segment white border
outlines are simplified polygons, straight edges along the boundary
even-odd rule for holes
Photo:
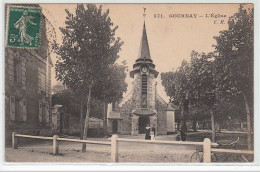
[[[256,0],[161,0],[163,1],[155,0],[117,0],[100,0],[96,1],[92,0],[46,0],[3,0],[0,7],[1,15],[1,38],[5,38],[4,29],[5,3],[76,3],[254,3],[255,38],[254,43],[255,50],[254,61],[254,121],[255,125],[254,134],[254,146],[255,156],[254,163],[246,164],[218,164],[214,163],[208,164],[202,163],[204,164],[175,163],[170,164],[156,163],[142,163],[138,164],[134,163],[119,163],[115,164],[111,163],[39,163],[8,163],[4,161],[4,129],[5,125],[4,114],[4,102],[5,98],[4,93],[5,93],[4,86],[5,73],[4,54],[4,40],[1,39],[0,48],[0,52],[2,52],[2,58],[0,61],[0,89],[3,97],[0,100],[0,107],[1,123],[0,134],[2,138],[0,141],[0,171],[93,171],[131,171],[147,171],[151,172],[158,171],[198,171],[202,172],[207,171],[230,171],[234,172],[249,171],[260,171],[259,154],[260,154],[259,149],[259,128],[258,124],[260,124],[259,117],[260,113],[258,104],[260,103],[259,84],[260,79],[258,75],[260,71],[258,67],[260,66],[259,55],[259,2]]]

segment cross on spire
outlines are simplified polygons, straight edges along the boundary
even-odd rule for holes
[[[147,8],[143,7],[144,11],[143,16],[145,21],[146,13],[146,9]]]

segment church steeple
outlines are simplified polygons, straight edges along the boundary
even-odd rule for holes
[[[133,64],[133,69],[134,70],[130,71],[130,77],[133,78],[134,78],[134,75],[137,74],[145,73],[149,75],[149,74],[153,74],[155,78],[158,76],[158,72],[155,69],[155,64],[154,66],[153,61],[151,58],[150,52],[147,35],[145,21],[143,25],[143,30],[141,40],[139,52],[138,56],[134,65]],[[145,18],[145,13],[144,16]],[[145,71],[147,72],[144,72]]]
[[[149,47],[147,36],[146,31],[145,23],[144,21],[143,30],[143,31],[141,39],[140,47],[139,52],[138,59],[151,59]]]

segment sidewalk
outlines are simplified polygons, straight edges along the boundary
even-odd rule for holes
[[[220,133],[224,133],[233,134],[247,134],[247,132],[245,131],[235,131],[221,130]],[[199,132],[207,132],[211,133],[213,131],[209,130],[196,130]],[[254,133],[252,132],[251,132],[252,134]]]

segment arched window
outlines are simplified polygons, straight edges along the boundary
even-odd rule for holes
[[[142,108],[147,108],[147,76],[148,75],[144,74],[142,76],[142,90],[141,103],[142,107],[141,105]]]

